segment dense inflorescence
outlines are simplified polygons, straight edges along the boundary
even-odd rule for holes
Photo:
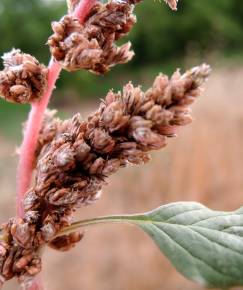
[[[31,284],[33,277],[41,271],[41,249],[46,245],[60,251],[67,251],[83,238],[83,234],[78,232],[60,235],[61,231],[70,225],[75,211],[82,206],[92,204],[100,197],[103,185],[107,183],[110,175],[131,164],[138,165],[150,161],[149,151],[166,147],[168,137],[175,137],[179,127],[189,124],[192,120],[189,107],[201,93],[201,87],[209,75],[210,68],[206,65],[194,68],[182,75],[177,70],[170,79],[161,73],[155,80],[151,88],[144,92],[140,87],[134,87],[131,82],[124,86],[122,92],[115,93],[110,91],[100,105],[98,110],[83,121],[78,113],[73,118],[63,121],[55,117],[55,111],[46,111],[35,152],[35,162],[33,166],[36,170],[33,186],[26,192],[23,202],[24,215],[20,218],[12,218],[0,227],[0,288],[5,281],[15,277],[25,284]],[[112,1],[105,4],[96,3],[86,16],[82,24],[74,15],[80,0],[67,0],[69,13],[59,21],[52,24],[54,33],[48,41],[55,66],[58,62],[64,69],[71,71],[85,69],[98,74],[104,74],[114,65],[129,61],[134,54],[130,49],[130,42],[118,47],[115,43],[131,30],[137,19],[133,13],[134,5],[142,0]],[[0,72],[0,94],[9,101],[21,103],[32,103],[40,100],[47,89],[48,70],[33,57],[14,49],[3,56],[4,70]],[[177,0],[164,0],[172,9],[176,10]]]
[[[2,58],[4,66],[4,70],[0,72],[0,95],[7,100],[11,102],[24,104],[25,103],[30,103],[34,101],[38,101],[42,96],[47,86],[47,79],[48,71],[46,67],[38,62],[36,58],[28,54],[21,53],[21,51],[19,50],[14,49],[8,53],[5,53]]]
[[[73,71],[81,69],[85,69],[93,72],[97,74],[103,74],[109,70],[114,65],[128,62],[134,55],[133,51],[130,51],[131,44],[129,42],[119,47],[114,43],[128,33],[132,28],[136,21],[136,17],[133,13],[133,6],[125,2],[113,1],[105,4],[98,3],[90,12],[83,25],[79,23],[79,20],[70,14],[65,16],[58,22],[53,22],[52,27],[54,34],[49,38],[48,42],[52,54],[55,60],[59,62],[63,68],[69,71]]]
[[[23,204],[25,214],[22,219],[13,218],[7,223],[2,226],[0,241],[0,259],[1,281],[8,280],[15,276],[19,277],[20,281],[29,280],[41,270],[41,262],[39,251],[42,246],[47,244],[53,248],[63,251],[72,248],[83,236],[79,233],[74,233],[58,237],[58,232],[69,225],[74,211],[81,206],[92,203],[99,197],[102,186],[106,183],[109,176],[121,168],[131,164],[140,164],[149,161],[149,151],[163,148],[166,144],[166,138],[175,136],[178,128],[191,122],[189,107],[201,91],[201,86],[208,76],[209,68],[206,64],[191,70],[182,75],[179,71],[175,72],[171,79],[161,74],[156,78],[151,88],[144,92],[139,87],[135,87],[130,83],[123,87],[123,91],[117,93],[109,92],[97,111],[90,115],[87,120],[82,120],[79,114],[70,119],[62,121],[54,117],[54,112],[48,113],[43,123],[38,146],[37,155],[36,175],[34,185],[26,194]]]

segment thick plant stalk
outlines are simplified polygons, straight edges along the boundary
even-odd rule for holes
[[[24,195],[30,186],[33,169],[33,165],[35,160],[35,153],[39,132],[40,131],[44,113],[48,105],[52,92],[55,87],[55,84],[61,71],[60,65],[52,60],[51,59],[49,66],[48,81],[48,85],[47,90],[40,102],[32,103],[31,109],[27,123],[23,142],[21,147],[21,151],[17,175],[17,216],[22,217],[23,215],[22,202]],[[78,5],[73,13],[77,17],[81,23],[84,21],[86,16],[90,10],[96,2],[96,0],[82,0]]]
[[[17,174],[17,217],[23,217],[23,210],[22,203],[24,196],[30,185],[33,169],[33,165],[35,161],[35,154],[38,138],[42,123],[43,119],[44,113],[48,105],[50,98],[55,87],[56,80],[57,80],[61,71],[61,66],[55,62],[51,59],[49,66],[48,79],[48,86],[46,91],[40,102],[32,103],[31,109],[27,123],[25,131],[24,138],[21,148],[19,164]],[[78,5],[73,13],[77,17],[81,23],[84,21],[86,16],[90,10],[96,2],[96,0],[82,0]],[[43,284],[40,277],[37,277],[34,281],[30,287],[27,287],[28,290],[40,290],[44,289]]]
[[[17,213],[18,217],[23,217],[22,201],[25,193],[28,189],[30,185],[35,157],[35,153],[39,132],[42,124],[43,116],[48,104],[57,79],[60,73],[61,69],[59,64],[51,60],[49,65],[48,80],[48,85],[47,90],[44,95],[39,102],[32,103],[31,109],[25,130],[24,139],[21,147],[21,151],[18,170],[17,177]]]

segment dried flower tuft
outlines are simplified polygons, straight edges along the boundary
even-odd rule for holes
[[[66,15],[58,22],[53,22],[52,27],[54,34],[49,38],[48,42],[52,55],[56,61],[60,62],[63,68],[69,71],[73,71],[81,69],[85,69],[93,72],[97,74],[104,74],[114,65],[128,62],[133,57],[134,53],[130,50],[131,44],[127,43],[118,48],[115,44],[116,41],[128,33],[132,28],[136,21],[136,17],[133,13],[133,6],[125,2],[117,2],[113,1],[106,4],[97,4],[92,10],[82,26],[77,19],[70,15]]]
[[[86,121],[81,120],[80,115],[76,115],[71,119],[63,121],[55,119],[53,113],[48,113],[43,123],[37,155],[37,170],[34,185],[25,196],[23,204],[25,212],[23,219],[10,219],[7,224],[2,225],[0,235],[0,283],[10,279],[15,276],[21,281],[30,281],[41,269],[41,261],[38,252],[41,247],[46,244],[55,249],[62,251],[70,250],[76,243],[80,241],[83,235],[78,232],[57,237],[59,231],[69,225],[74,211],[81,206],[91,204],[100,197],[102,187],[107,181],[109,176],[121,168],[131,164],[141,164],[150,160],[148,151],[161,149],[166,145],[167,137],[175,136],[178,128],[191,122],[190,112],[188,108],[201,93],[201,86],[208,76],[210,71],[209,66],[203,65],[192,69],[182,75],[177,70],[170,79],[166,76],[161,74],[156,78],[151,88],[145,92],[129,83],[123,88],[123,92],[109,92],[97,111],[92,114]]]
[[[100,190],[107,176],[115,172],[121,167],[129,163],[140,164],[149,160],[148,151],[163,148],[166,144],[166,138],[175,136],[179,126],[187,125],[192,119],[188,108],[201,91],[201,86],[208,76],[210,71],[209,66],[203,65],[190,70],[182,75],[177,70],[170,79],[166,76],[161,74],[156,78],[151,88],[144,93],[140,87],[135,87],[130,83],[123,88],[123,92],[115,93],[111,91],[107,94],[105,101],[101,103],[99,110],[90,116],[87,121],[82,121],[78,114],[71,119],[63,122],[53,119],[53,130],[51,136],[48,130],[43,129],[39,140],[44,140],[47,134],[49,142],[39,147],[40,154],[37,165],[36,184],[34,190],[35,194],[50,204],[66,208],[73,207],[92,202]]]
[[[42,96],[47,86],[47,77],[48,71],[46,67],[38,62],[34,57],[28,54],[24,54],[19,50],[14,49],[8,53],[5,53],[2,58],[4,66],[4,70],[0,72],[0,95],[7,100],[11,102],[24,104],[39,100]]]
[[[75,246],[83,237],[83,233],[75,232],[66,235],[62,230],[71,224],[73,214],[79,207],[92,204],[100,197],[103,185],[107,183],[110,175],[131,164],[138,165],[150,161],[149,151],[166,147],[168,137],[175,137],[179,127],[189,124],[192,120],[189,107],[201,92],[201,87],[210,73],[210,68],[205,64],[190,70],[182,75],[178,69],[170,78],[161,74],[156,78],[151,88],[145,92],[129,83],[118,93],[110,91],[100,105],[97,111],[90,115],[86,120],[82,120],[79,114],[70,119],[62,121],[55,117],[55,111],[46,111],[40,132],[37,126],[26,133],[39,133],[38,141],[34,138],[37,134],[26,134],[23,152],[34,151],[30,158],[23,157],[24,161],[20,169],[25,169],[25,165],[32,164],[27,169],[19,180],[32,179],[27,177],[35,167],[36,171],[33,187],[26,192],[22,201],[22,195],[30,183],[21,184],[19,192],[18,212],[19,218],[11,218],[7,223],[0,225],[0,289],[6,280],[16,277],[24,289],[32,289],[34,277],[41,271],[42,263],[39,251],[46,245],[60,251],[67,251]],[[58,22],[51,23],[54,34],[47,40],[55,62],[51,61],[48,79],[48,69],[33,57],[15,49],[3,55],[4,70],[0,72],[0,94],[8,101],[19,103],[32,103],[40,100],[47,88],[47,77],[49,84],[44,100],[34,107],[34,119],[40,125],[48,100],[61,66],[68,71],[85,69],[97,74],[104,74],[114,65],[128,62],[134,55],[129,42],[119,47],[114,44],[131,30],[136,21],[133,9],[141,0],[113,0],[105,4],[87,1],[81,4],[80,0],[67,0],[69,14],[65,16]],[[172,9],[176,10],[178,0],[164,0]],[[83,24],[71,14],[80,14]],[[34,141],[29,143],[31,136]]]

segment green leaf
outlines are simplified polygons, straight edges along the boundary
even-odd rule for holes
[[[64,233],[73,231],[81,227],[93,224],[109,222],[127,222],[138,226],[146,232],[150,236],[179,272],[188,278],[206,287],[223,288],[243,285],[243,208],[234,212],[213,211],[198,203],[190,202],[178,202],[162,206],[150,212],[144,214],[103,217],[74,223],[68,228],[61,232]]]

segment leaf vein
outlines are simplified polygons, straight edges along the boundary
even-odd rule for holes
[[[231,280],[232,278],[232,277],[228,275],[227,274],[220,271],[216,268],[209,264],[205,261],[199,257],[198,257],[191,253],[188,249],[184,247],[176,240],[171,237],[166,231],[161,229],[155,225],[154,226],[160,231],[161,231],[167,235],[170,240],[172,240],[175,244],[181,248],[188,254],[193,258],[196,260],[197,260],[208,267],[212,270],[225,278],[225,276],[228,276]],[[200,271],[199,272],[200,274]]]
[[[228,213],[222,214],[222,213],[219,215],[214,215],[204,219],[198,221],[187,225],[190,225],[188,226],[195,225],[196,225],[202,222],[212,219],[220,217],[225,217],[229,216],[229,215]],[[243,216],[242,212],[241,214],[233,213],[235,214],[230,215],[232,217],[234,215],[239,216]]]
[[[169,219],[164,220],[164,222],[170,222],[171,219],[178,217],[181,215],[185,214],[186,213],[187,214],[191,212],[199,211],[206,210],[203,208],[199,208],[201,209],[191,209],[180,213],[176,214],[175,215],[168,218]]]
[[[205,236],[201,233],[196,230],[196,228],[199,228],[197,227],[193,228],[189,227],[189,229],[190,229],[195,233],[201,236],[206,239],[212,243],[213,243],[224,248],[229,250],[235,253],[236,254],[241,256],[241,258],[243,257],[243,253],[237,250],[230,248],[227,246],[219,242],[214,241],[211,239]],[[205,229],[210,231],[212,229],[205,228]]]

